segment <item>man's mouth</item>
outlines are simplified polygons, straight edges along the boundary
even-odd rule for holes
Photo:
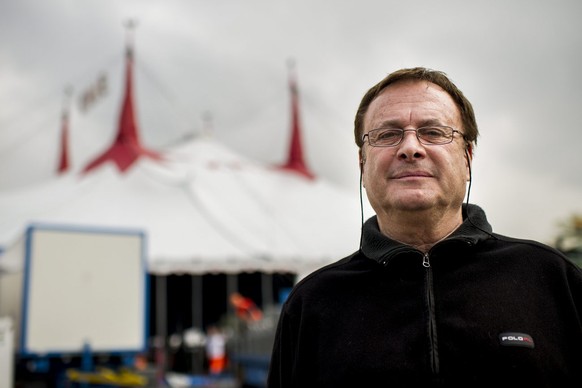
[[[404,171],[406,172],[401,172],[397,173],[392,176],[392,179],[398,179],[417,178],[424,178],[431,177],[433,176],[429,173],[425,171]]]

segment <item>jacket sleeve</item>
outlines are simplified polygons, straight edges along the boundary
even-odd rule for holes
[[[582,269],[575,264],[571,266],[572,269],[569,274],[568,277],[572,298],[573,296],[575,306],[577,310],[578,324],[582,332]]]
[[[267,380],[267,388],[290,388],[295,386],[295,378],[293,374],[295,363],[295,352],[296,354],[295,343],[296,333],[293,332],[290,315],[286,311],[285,306],[283,306],[276,331]]]

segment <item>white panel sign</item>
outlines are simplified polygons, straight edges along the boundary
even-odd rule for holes
[[[79,353],[87,344],[93,352],[128,352],[144,350],[146,345],[147,317],[147,285],[144,234],[138,231],[44,227],[29,228],[27,236],[27,250],[24,280],[24,296],[20,352],[26,354]]]

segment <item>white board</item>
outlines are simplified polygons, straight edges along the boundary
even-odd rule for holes
[[[27,229],[20,348],[22,355],[42,355],[80,353],[85,345],[89,346],[92,352],[101,353],[141,352],[146,348],[147,328],[147,282],[145,254],[145,235],[140,231],[67,227],[51,225],[36,226]]]

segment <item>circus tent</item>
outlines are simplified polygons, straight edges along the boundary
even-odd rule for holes
[[[18,268],[22,260],[22,240],[25,229],[33,224],[52,224],[141,229],[146,232],[148,244],[148,270],[155,274],[183,273],[198,274],[211,272],[234,273],[248,271],[304,273],[347,255],[357,248],[360,224],[359,201],[355,196],[314,175],[303,158],[297,87],[294,78],[290,79],[292,120],[288,159],[282,166],[269,166],[238,154],[210,137],[200,136],[163,150],[152,150],[142,144],[133,100],[133,48],[128,44],[125,73],[125,93],[120,113],[117,136],[109,147],[87,164],[81,174],[69,172],[67,156],[68,116],[63,114],[62,146],[58,174],[53,180],[37,185],[0,192],[0,245],[4,253],[0,258],[0,272]]]

